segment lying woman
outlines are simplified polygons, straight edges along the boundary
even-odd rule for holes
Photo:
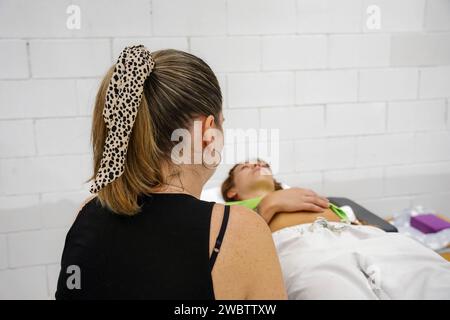
[[[330,204],[327,199],[310,190],[298,188],[283,189],[280,183],[275,180],[267,163],[257,161],[237,164],[230,170],[229,175],[222,185],[222,197],[231,205],[243,205],[256,211],[263,217],[270,227],[282,267],[283,275],[289,299],[450,299],[450,264],[438,254],[412,239],[397,233],[388,233],[373,226],[353,225],[345,221],[330,209]]]

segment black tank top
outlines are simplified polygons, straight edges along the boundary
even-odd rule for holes
[[[61,267],[55,299],[215,299],[211,272],[225,232],[229,214],[229,206],[225,207],[224,217],[212,256],[209,256],[209,247],[211,214],[214,202],[205,202],[186,194],[155,194],[139,196],[138,202],[142,207],[142,211],[134,216],[126,216],[115,214],[101,206],[97,197],[92,199],[82,208],[67,235],[61,262]]]

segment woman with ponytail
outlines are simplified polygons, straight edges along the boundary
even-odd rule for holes
[[[132,46],[124,49],[102,81],[95,102],[92,130],[93,160],[93,174],[90,180],[93,197],[84,204],[66,237],[56,295],[58,299],[286,299],[280,267],[269,228],[266,223],[251,210],[239,206],[231,207],[199,200],[200,192],[220,161],[222,122],[222,97],[217,78],[207,64],[196,56],[178,50],[163,50],[151,52],[142,46]],[[184,145],[180,153],[178,148],[181,139]],[[220,133],[211,139],[210,132]],[[207,153],[211,155],[208,159],[202,156]]]

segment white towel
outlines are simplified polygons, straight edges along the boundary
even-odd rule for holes
[[[312,224],[307,224],[286,228],[272,234],[279,256],[289,299],[450,299],[450,263],[436,253],[409,237],[396,233],[387,233],[374,227],[366,226],[357,226],[341,223],[333,223],[321,219]]]

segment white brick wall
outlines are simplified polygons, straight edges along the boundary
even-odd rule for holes
[[[66,29],[68,2],[56,0],[1,0],[0,5],[0,298],[46,299],[53,296],[59,269],[58,264],[66,230],[71,224],[80,205],[89,195],[85,181],[91,174],[89,131],[94,98],[102,76],[125,45],[142,43],[152,50],[174,48],[194,53],[208,62],[217,74],[223,91],[225,126],[229,128],[280,128],[280,166],[277,178],[285,183],[310,188],[326,195],[350,197],[381,216],[387,217],[407,207],[420,204],[450,216],[450,0],[77,0],[71,1],[81,9],[81,30]],[[381,29],[368,29],[366,9],[370,4],[380,7]],[[225,176],[230,166],[223,165],[207,185],[216,186]]]
[[[426,2],[435,1],[433,0],[394,0],[396,1],[388,0],[363,0],[363,8],[364,12],[369,5],[376,5],[381,9],[382,27],[375,32],[404,32],[421,31],[423,28],[425,14],[424,14]],[[374,30],[368,29],[366,23],[364,23],[364,32],[373,32]]]
[[[217,72],[250,71],[259,71],[261,64],[261,40],[257,37],[247,37],[192,37],[190,43],[192,53],[202,58]],[[239,51],[235,49],[239,47]]]
[[[294,104],[295,94],[294,82],[295,78],[294,73],[284,72],[267,72],[263,73],[243,73],[237,74],[233,73],[228,76],[228,99],[230,107],[251,107],[274,106],[284,106]]]
[[[253,34],[261,35],[272,34],[293,34],[296,30],[296,7],[295,0],[287,0],[283,1],[273,0],[249,0],[245,1],[237,0],[227,0],[227,17],[228,33],[232,35]]]
[[[420,70],[420,81],[419,92],[420,98],[435,98],[450,97],[450,81],[447,80],[450,79],[450,66],[442,66],[440,67],[436,67],[424,68]]]
[[[390,57],[390,34],[372,34],[368,35],[358,34],[353,34],[351,35],[331,35],[329,38],[329,68],[347,68],[370,67],[381,67],[389,65]]]
[[[33,77],[40,78],[80,77],[90,77],[103,75],[111,63],[110,40],[35,40],[30,42],[30,57],[32,62],[31,71]]]
[[[309,104],[333,102],[352,102],[357,101],[357,94],[358,82],[357,71],[351,70],[335,70],[331,71],[301,71],[296,73],[296,104]]]
[[[365,101],[414,99],[417,98],[418,92],[418,76],[419,74],[417,69],[412,68],[410,69],[388,69],[366,70],[360,71],[359,96],[360,100]]]
[[[264,37],[262,44],[262,54],[263,52],[262,64],[263,70],[288,70],[325,68],[326,64],[326,60],[327,46],[326,37],[321,35],[315,35],[313,36],[282,36]]]
[[[444,130],[446,126],[446,120],[445,116],[446,112],[446,104],[445,100],[432,100],[430,101],[418,101],[396,102],[391,102],[388,104],[387,125],[387,130],[391,132],[400,132],[423,131]]]
[[[12,79],[17,78],[27,78],[29,74],[27,56],[27,43],[22,40],[0,40],[0,74],[1,78],[5,79],[10,78]]]
[[[331,135],[351,135],[381,133],[385,130],[386,107],[384,103],[379,102],[375,103],[365,103],[343,104],[331,104],[327,106],[326,121],[325,119],[327,133]]]

